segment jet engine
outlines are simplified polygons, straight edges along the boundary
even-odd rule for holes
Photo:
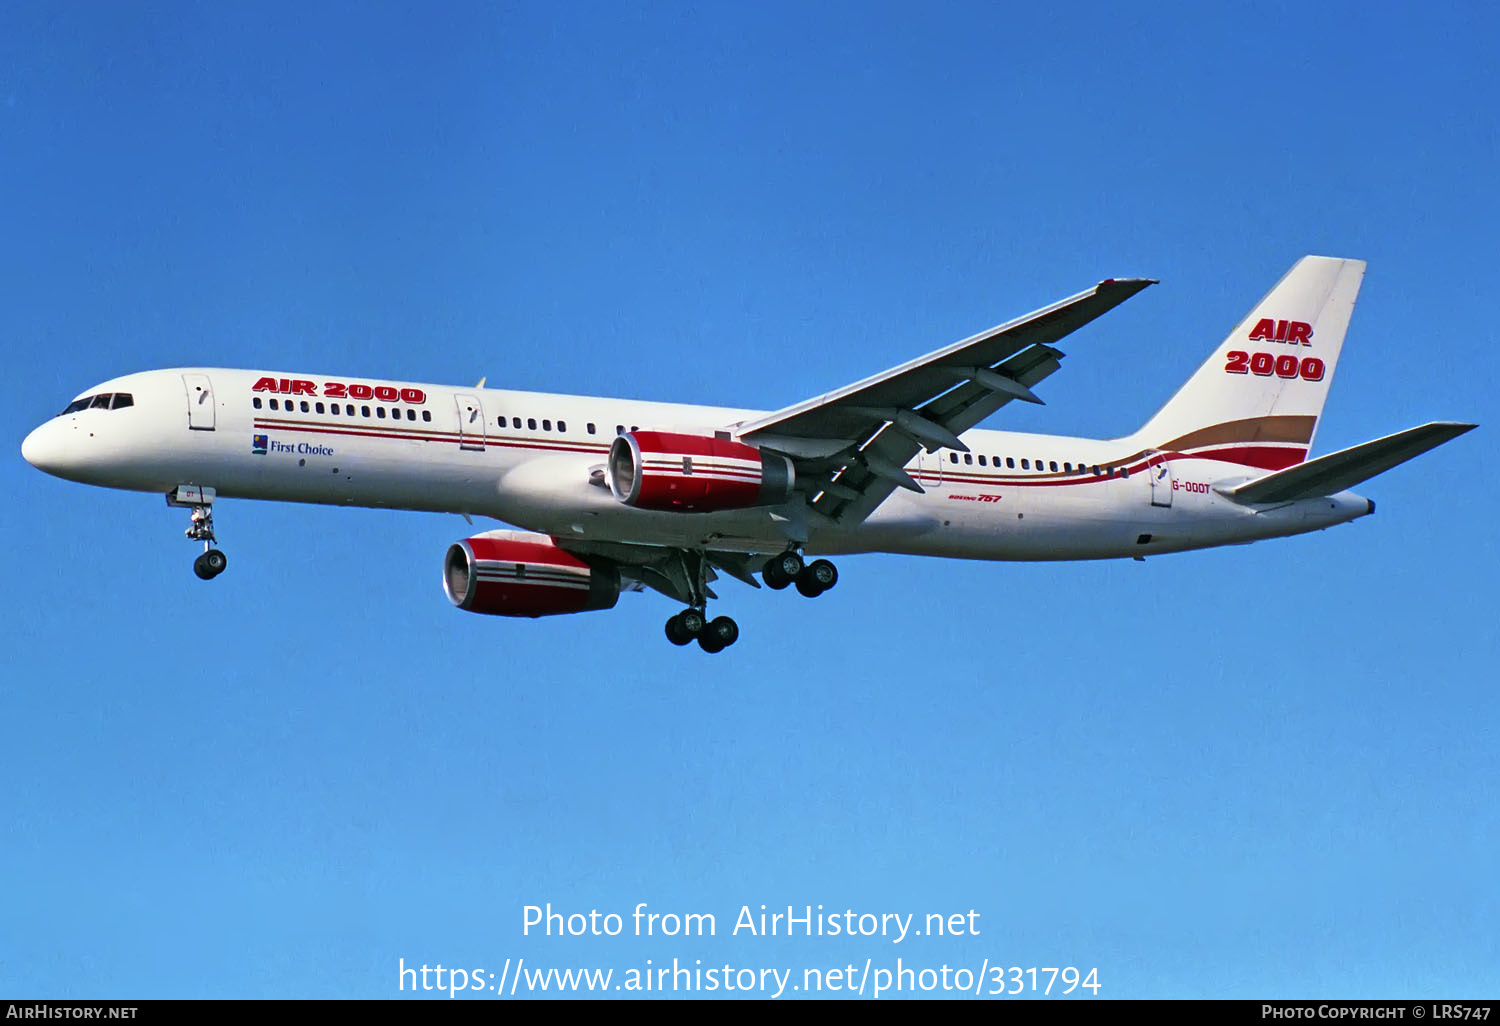
[[[790,458],[725,438],[692,434],[651,431],[631,431],[615,438],[608,457],[608,481],[614,497],[626,505],[649,510],[687,512],[712,512],[784,503],[791,497],[796,475]]]
[[[444,562],[443,586],[451,602],[460,609],[490,615],[533,617],[611,608],[615,605],[622,585],[617,568],[601,562],[591,563],[560,548],[548,535],[497,529],[454,544],[448,549]]]

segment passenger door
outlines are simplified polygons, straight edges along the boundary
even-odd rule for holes
[[[480,400],[475,396],[467,394],[455,394],[459,424],[460,446],[464,449],[482,451],[485,447],[485,433],[486,425],[485,418]]]
[[[1173,500],[1173,476],[1171,466],[1164,454],[1156,453],[1153,457],[1155,461],[1149,469],[1151,476],[1151,506],[1171,508]]]
[[[190,373],[182,375],[187,396],[189,424],[190,430],[215,430],[216,416],[214,395],[209,377],[204,374]]]

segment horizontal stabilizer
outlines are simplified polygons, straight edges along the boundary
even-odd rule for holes
[[[1433,422],[1330,454],[1264,476],[1223,491],[1224,495],[1238,502],[1250,504],[1277,503],[1330,495],[1345,490],[1473,429],[1477,425],[1451,422]]]

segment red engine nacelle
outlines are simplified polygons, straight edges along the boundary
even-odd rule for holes
[[[443,588],[454,605],[464,610],[493,615],[533,617],[611,608],[616,604],[621,584],[618,570],[606,564],[592,564],[558,547],[548,535],[498,529],[451,545],[444,561]]]
[[[654,431],[634,431],[618,436],[611,445],[608,462],[610,490],[620,502],[642,509],[687,512],[709,512],[779,504],[790,499],[795,479],[792,461],[784,455],[767,453],[747,444],[716,437]]]

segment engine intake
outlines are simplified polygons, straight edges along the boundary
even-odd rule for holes
[[[607,564],[593,564],[560,548],[548,535],[497,529],[451,545],[444,560],[443,586],[451,602],[460,609],[490,615],[536,617],[611,608],[616,604],[622,583],[617,569]]]
[[[790,458],[766,452],[750,445],[721,438],[691,434],[635,430],[618,436],[611,445],[608,462],[608,481],[615,498],[628,506],[657,511],[710,512],[779,504],[789,500],[796,477]]]

